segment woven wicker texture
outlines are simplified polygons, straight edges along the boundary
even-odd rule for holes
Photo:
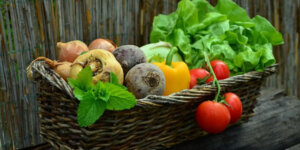
[[[150,95],[142,99],[138,99],[138,104],[132,109],[124,111],[106,111],[102,117],[93,125],[86,128],[82,128],[78,126],[76,117],[78,104],[78,100],[73,96],[71,87],[61,77],[42,61],[33,62],[31,67],[35,81],[38,83],[38,99],[40,108],[41,126],[42,135],[45,140],[50,143],[56,148],[71,149],[158,149],[167,147],[208,134],[200,129],[195,122],[195,110],[201,101],[213,99],[217,89],[210,84],[206,84],[197,86],[193,89],[186,90],[167,96],[160,96]],[[237,124],[247,120],[253,113],[253,109],[256,103],[256,99],[259,95],[260,87],[267,77],[276,71],[277,64],[267,68],[262,72],[255,71],[221,80],[220,83],[222,92],[234,92],[241,97],[243,105],[243,114],[241,119]]]

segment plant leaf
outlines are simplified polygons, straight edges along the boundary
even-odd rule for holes
[[[78,122],[81,127],[86,127],[95,123],[104,112],[105,111],[106,103],[103,101],[96,100],[91,96],[86,95],[85,100],[81,101],[80,102],[78,109],[77,116]]]
[[[129,109],[135,106],[137,102],[135,96],[131,93],[129,92],[125,89],[116,85],[109,83],[104,83],[105,85],[109,90],[110,94],[110,98],[108,102],[107,101],[106,109],[111,110],[120,110]]]
[[[118,79],[115,73],[111,72],[110,73],[110,83],[114,84],[124,89],[128,89],[126,87],[119,83]]]
[[[107,88],[103,82],[99,81],[96,86],[95,85],[91,91],[91,94],[89,94],[93,96],[95,100],[107,102],[110,98],[110,94],[109,90],[111,90]]]
[[[218,0],[218,2],[215,8],[217,10],[221,13],[227,15],[229,20],[232,21],[249,21],[251,20],[248,15],[246,11],[231,0]]]
[[[175,27],[177,20],[178,16],[179,15],[175,12],[168,15],[161,15],[161,14],[155,17],[154,17],[152,30],[150,34],[150,40],[153,44],[154,43],[161,41],[165,41],[167,36],[167,35],[171,33]]]
[[[94,86],[92,80],[92,72],[90,68],[91,67],[86,67],[80,71],[76,79],[68,78],[68,83],[74,90],[73,92],[75,97],[79,100],[82,100],[83,94],[88,91]]]
[[[87,91],[91,89],[93,85],[92,78],[92,71],[90,67],[85,67],[85,68],[81,70],[77,76],[77,78],[75,79],[68,78],[68,83],[69,83],[71,87],[75,88],[75,87],[80,89],[84,91]]]
[[[283,40],[282,34],[276,30],[268,20],[258,15],[252,19],[254,23],[256,23],[255,29],[260,33],[273,45],[279,45],[284,43]]]
[[[167,41],[169,41],[173,46],[177,46],[182,54],[184,55],[184,58],[185,62],[189,64],[192,60],[191,53],[191,49],[190,40],[188,36],[186,35],[182,29],[175,29],[169,36],[168,34]]]
[[[176,23],[176,28],[179,28],[183,29],[193,25],[199,23],[198,12],[198,8],[197,10],[196,5],[189,0],[182,0],[178,3],[178,7],[176,11],[178,14],[178,18],[179,18]]]
[[[110,72],[110,83],[117,84],[119,84],[119,82],[117,77],[115,73],[114,72]]]
[[[169,15],[160,15],[154,20],[153,27],[151,34],[150,42],[166,41],[179,48],[179,53],[187,64],[189,69],[200,68],[205,64],[203,54],[201,53],[206,52],[210,59],[214,60],[216,59],[224,61],[229,67],[231,75],[238,75],[252,70],[261,71],[266,67],[275,63],[275,59],[273,55],[273,50],[272,46],[283,44],[283,38],[281,33],[276,30],[268,20],[260,16],[256,16],[251,19],[248,15],[245,9],[244,9],[231,0],[219,0],[216,6],[214,7],[205,0],[183,0],[178,3],[178,9]]]

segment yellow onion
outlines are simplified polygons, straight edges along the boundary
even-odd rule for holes
[[[27,68],[27,76],[29,79],[33,79],[33,74],[31,68],[32,63],[36,61],[45,61],[46,65],[47,64],[56,72],[65,80],[69,77],[71,66],[72,63],[66,61],[64,62],[58,62],[45,57],[39,57],[37,58],[33,61],[31,63]]]
[[[104,49],[109,51],[112,52],[115,50],[116,46],[113,42],[107,39],[106,39],[99,38],[94,40],[90,43],[89,48],[89,50],[96,49]]]
[[[54,69],[64,80],[68,80],[66,79],[70,76],[70,72],[72,63],[66,61],[64,62],[58,62]]]
[[[77,40],[73,41],[71,41],[66,43],[60,42],[57,43],[57,48],[60,50],[59,55],[59,60],[63,62],[63,61],[67,61],[72,63],[81,53],[89,50],[86,44],[81,41]]]

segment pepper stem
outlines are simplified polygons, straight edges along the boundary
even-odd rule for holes
[[[172,48],[169,52],[166,59],[166,65],[171,66],[172,68],[171,62],[172,64],[172,59],[174,54],[178,51],[177,47],[172,47]]]
[[[203,52],[205,59],[206,62],[209,68],[212,75],[213,75],[214,81],[213,79],[213,84],[216,84],[217,86],[217,93],[215,97],[214,101],[218,102],[218,100],[220,93],[221,88],[219,83],[214,72],[212,67],[210,63],[210,61],[206,53],[207,52]]]

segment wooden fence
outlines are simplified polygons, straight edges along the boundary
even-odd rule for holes
[[[169,13],[176,9],[178,0],[0,0],[0,7],[1,11],[0,16],[0,149],[14,149],[33,145],[42,142],[39,133],[40,130],[36,97],[36,85],[27,79],[26,74],[26,67],[36,56],[45,56],[55,60],[59,54],[56,48],[56,42],[60,41],[64,42],[77,39],[81,40],[87,43],[98,37],[102,37],[111,39],[119,45],[126,44],[135,44],[140,46],[149,42],[149,37],[153,16],[162,13]],[[300,5],[300,0],[235,0],[238,4],[246,9],[251,17],[258,14],[265,17],[272,22],[279,31],[283,33],[285,41],[285,45],[274,48],[274,53],[280,66],[278,74],[271,77],[266,84],[267,87],[273,87],[284,88],[291,95],[300,96],[300,81],[298,78],[300,69],[298,61],[299,57]],[[215,4],[217,0],[211,0],[211,3]]]

